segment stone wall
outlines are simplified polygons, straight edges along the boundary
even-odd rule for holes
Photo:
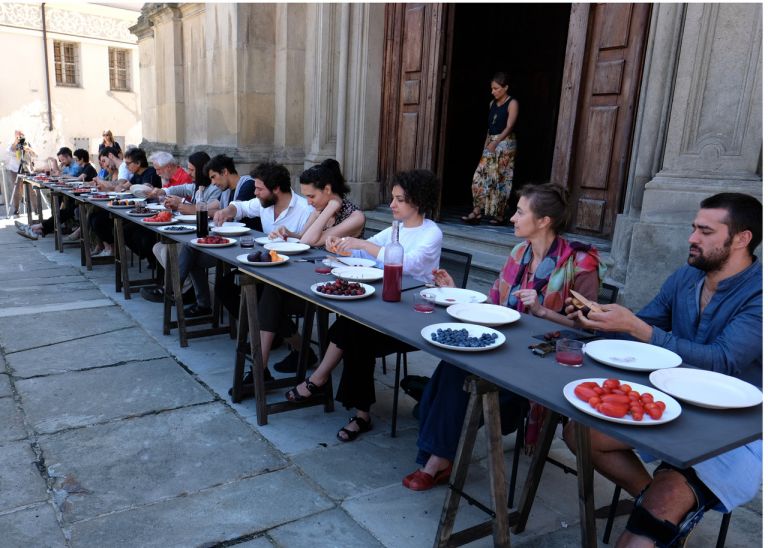
[[[636,310],[650,300],[668,274],[685,263],[691,223],[702,199],[719,192],[744,192],[762,199],[761,151],[762,147],[762,6],[758,4],[657,4],[654,8],[636,129],[632,163],[624,212],[619,218],[613,240],[612,255],[617,264],[612,275],[624,282],[623,303]]]

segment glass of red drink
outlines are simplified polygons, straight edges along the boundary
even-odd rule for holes
[[[413,309],[418,312],[423,313],[433,313],[435,306],[435,296],[430,293],[415,293],[412,295],[413,303]]]
[[[583,352],[584,342],[568,339],[559,339],[556,343],[556,353],[555,358],[558,364],[569,367],[581,367],[583,364]]]

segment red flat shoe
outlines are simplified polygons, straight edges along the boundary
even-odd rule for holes
[[[402,481],[403,486],[414,491],[423,491],[431,489],[437,485],[443,484],[447,483],[450,478],[452,468],[452,464],[448,464],[450,465],[445,469],[437,472],[436,476],[433,476],[421,470],[418,470],[406,476]]]

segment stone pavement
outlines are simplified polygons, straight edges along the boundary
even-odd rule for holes
[[[389,437],[393,374],[377,368],[377,398],[373,431],[354,443],[338,443],[334,433],[346,422],[347,412],[339,407],[328,415],[318,406],[270,416],[268,426],[257,427],[252,398],[234,406],[227,398],[233,363],[233,343],[227,336],[193,339],[187,349],[179,348],[177,336],[162,336],[161,305],[145,301],[136,294],[129,300],[114,292],[113,267],[80,268],[77,248],[55,253],[52,236],[33,242],[16,235],[11,221],[0,220],[0,440],[0,547],[150,547],[225,546],[258,547],[309,545],[319,547],[431,547],[446,487],[417,494],[400,486],[401,477],[414,470],[416,423],[410,413],[414,401],[401,393],[398,438]],[[514,545],[528,547],[566,547],[579,545],[577,494],[574,478],[548,465],[526,532],[513,538]],[[727,545],[737,547],[760,546],[762,529],[762,503],[759,498],[734,513]],[[481,501],[488,502],[484,444],[481,434],[468,490]],[[721,516],[710,512],[689,542],[689,547],[712,547]],[[437,361],[420,351],[408,356],[411,373],[429,375]],[[464,527],[481,521],[485,514],[463,503],[456,527]],[[600,478],[596,485],[597,506],[609,503],[612,485]],[[560,441],[552,450],[564,462],[574,462]],[[520,489],[528,465],[524,456],[518,483]],[[505,440],[508,450],[514,445],[514,434]],[[471,546],[491,546],[489,538]],[[273,356],[279,360],[288,350],[282,349]]]

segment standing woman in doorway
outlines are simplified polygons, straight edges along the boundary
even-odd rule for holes
[[[505,73],[499,72],[494,75],[491,84],[491,91],[493,98],[490,104],[488,120],[488,131],[482,155],[473,177],[472,185],[473,211],[461,219],[467,223],[477,224],[485,214],[491,218],[489,222],[495,226],[505,223],[505,210],[507,201],[512,189],[515,157],[516,153],[516,139],[513,130],[518,114],[518,101],[509,95],[509,76]]]

